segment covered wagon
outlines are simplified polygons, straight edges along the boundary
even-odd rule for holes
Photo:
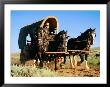
[[[49,16],[39,21],[29,25],[25,26],[22,28],[20,30],[18,41],[19,49],[21,49],[20,59],[21,63],[25,63],[26,60],[37,58],[38,59],[39,57],[40,61],[43,61],[43,58],[45,54],[43,53],[50,51],[52,51],[52,49],[55,49],[51,47],[55,39],[54,39],[55,37],[58,33],[59,32],[58,27],[58,21],[56,17],[54,16]]]

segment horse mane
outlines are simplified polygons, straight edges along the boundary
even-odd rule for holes
[[[80,40],[78,41],[83,40],[87,39],[87,36],[88,32],[92,31],[91,27],[90,29],[88,29],[83,33],[81,33],[81,35],[77,37],[77,40]],[[76,39],[76,38],[75,37],[75,39]]]
[[[55,37],[58,41],[60,35],[66,34],[66,31],[63,30],[61,31],[57,34],[56,33]]]
[[[65,34],[67,32],[63,30],[59,32],[58,35]]]

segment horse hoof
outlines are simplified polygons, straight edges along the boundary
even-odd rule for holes
[[[57,67],[53,69],[56,70],[54,71],[61,69]]]
[[[80,66],[82,63],[81,62],[77,62],[77,66]]]
[[[75,69],[75,66],[73,65],[72,64],[71,69]]]
[[[86,68],[86,70],[89,70],[90,69],[87,65]]]
[[[74,67],[77,67],[77,64],[75,64]]]

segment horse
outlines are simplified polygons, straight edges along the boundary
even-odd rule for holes
[[[55,38],[58,43],[57,47],[57,51],[60,52],[67,52],[67,41],[69,36],[67,35],[67,31],[62,30],[62,31],[59,32],[58,35],[57,34]],[[67,62],[66,61],[66,58],[65,53],[64,55],[60,55],[62,57],[63,56],[64,58],[64,62],[63,63]]]
[[[61,30],[63,31],[61,31],[55,36],[55,40],[57,44],[57,51],[60,52],[65,52],[66,50],[67,44],[67,40],[69,36],[67,36],[67,31]]]
[[[93,46],[93,42],[96,36],[96,34],[95,29],[90,29],[92,28],[88,29],[83,33],[81,33],[81,35],[76,38],[71,38],[68,40],[67,47],[68,50],[82,50],[89,51],[91,46],[92,44]],[[87,58],[89,54],[88,52],[76,52],[73,54],[69,54],[74,56],[73,57],[76,55],[79,55],[81,60],[80,64],[81,63],[84,61],[84,57],[85,59],[85,65],[87,70],[89,70],[89,68],[87,62]],[[77,67],[77,60],[76,62],[75,57],[74,59],[75,63],[73,64],[72,60],[70,57],[70,62],[73,69],[76,65]]]
[[[48,51],[53,52],[67,52],[67,40],[69,36],[67,36],[67,31],[61,30],[63,31],[61,31],[57,34],[55,35],[54,40],[55,41],[50,41],[49,43],[49,47]],[[56,64],[56,61],[57,63],[60,58],[61,60],[61,57],[64,57],[64,64],[66,60],[66,56],[63,54],[51,54],[49,57],[50,61],[54,60]],[[55,71],[57,69],[55,65]]]

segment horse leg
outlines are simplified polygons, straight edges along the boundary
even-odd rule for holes
[[[49,53],[48,58],[48,63],[52,61],[51,55]]]
[[[36,68],[36,60],[34,58],[33,63],[34,63],[33,67]]]
[[[57,58],[59,57],[55,56],[54,55],[55,63],[55,72],[58,68],[57,65],[57,61],[58,59]]]
[[[56,57],[55,55],[55,65],[57,70],[63,67],[62,66],[63,61],[64,61],[62,56],[61,55],[57,55]]]
[[[70,66],[71,68],[75,68],[74,64],[73,63],[73,58],[72,57],[74,56],[70,55],[69,56],[70,62]]]
[[[65,65],[66,61],[66,55],[64,55],[64,62],[63,62]]]
[[[88,55],[86,53],[85,56],[85,66],[86,70],[89,70],[89,65],[88,67],[87,59]]]
[[[78,55],[80,56],[81,62],[81,64],[84,60],[84,55],[82,54]]]
[[[38,54],[36,52],[35,58],[37,67],[40,63],[40,62]]]
[[[64,64],[66,63],[66,55],[61,55],[60,66],[62,68],[64,68]]]
[[[76,68],[77,64],[76,56],[73,55],[74,65]]]

